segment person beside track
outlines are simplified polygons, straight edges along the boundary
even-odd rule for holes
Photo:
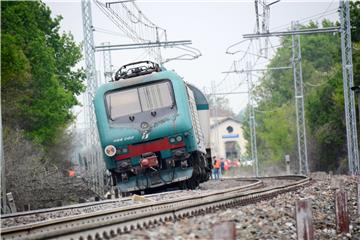
[[[220,175],[221,161],[214,156],[213,159],[214,159],[214,163],[213,167],[214,171],[214,179],[217,180],[220,178]]]

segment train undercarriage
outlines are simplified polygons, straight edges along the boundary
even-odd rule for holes
[[[141,193],[150,193],[162,191],[168,188],[189,189],[194,189],[199,186],[199,184],[208,180],[211,175],[211,163],[202,152],[194,152],[190,154],[182,150],[183,154],[178,153],[178,157],[176,157],[168,159],[161,159],[160,154],[158,153],[149,153],[143,154],[140,160],[140,165],[133,167],[124,163],[119,162],[119,168],[112,172],[113,185],[116,186],[123,196],[126,196],[132,193],[138,194]]]

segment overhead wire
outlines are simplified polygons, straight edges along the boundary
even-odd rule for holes
[[[119,36],[126,37],[126,35],[122,34],[122,33],[106,29],[99,27],[95,27],[94,25],[94,31],[97,32],[111,35],[115,36]]]
[[[124,34],[126,36],[136,43],[143,43],[156,42],[167,41],[167,33],[165,29],[155,24],[142,12],[135,2],[122,2],[107,4],[102,3],[98,0],[93,0],[99,8]],[[168,58],[165,62],[173,60],[192,60],[201,56],[201,52],[197,49],[186,46],[182,48],[178,48],[186,53],[172,58]],[[163,62],[160,47],[153,48],[147,48],[148,55],[160,63]],[[113,32],[103,29],[97,28],[98,32],[109,34],[118,35]]]
[[[303,18],[298,20],[300,24],[301,23],[307,22],[309,21],[314,20],[315,17],[317,17],[316,20],[317,20],[323,17],[337,13],[338,9],[338,8],[334,9],[333,9],[322,12],[308,17]],[[271,28],[271,32],[275,30],[278,30],[286,28],[288,29],[291,25],[291,22],[286,24],[281,25]]]

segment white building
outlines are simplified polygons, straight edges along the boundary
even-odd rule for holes
[[[211,128],[210,137],[210,141],[212,152],[212,156],[215,156],[219,158],[232,159],[240,159],[246,152],[246,148],[247,142],[244,137],[243,134],[242,124],[238,121],[230,117],[220,117],[216,118],[212,117],[210,120]]]

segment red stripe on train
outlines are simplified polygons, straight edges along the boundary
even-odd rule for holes
[[[142,144],[136,145],[129,145],[128,148],[129,153],[122,155],[116,156],[116,160],[121,160],[132,157],[138,156],[145,153],[152,152],[158,152],[163,150],[167,150],[176,148],[183,147],[185,146],[184,142],[182,142],[175,144],[171,144],[168,139],[169,138],[164,138],[162,139]]]

